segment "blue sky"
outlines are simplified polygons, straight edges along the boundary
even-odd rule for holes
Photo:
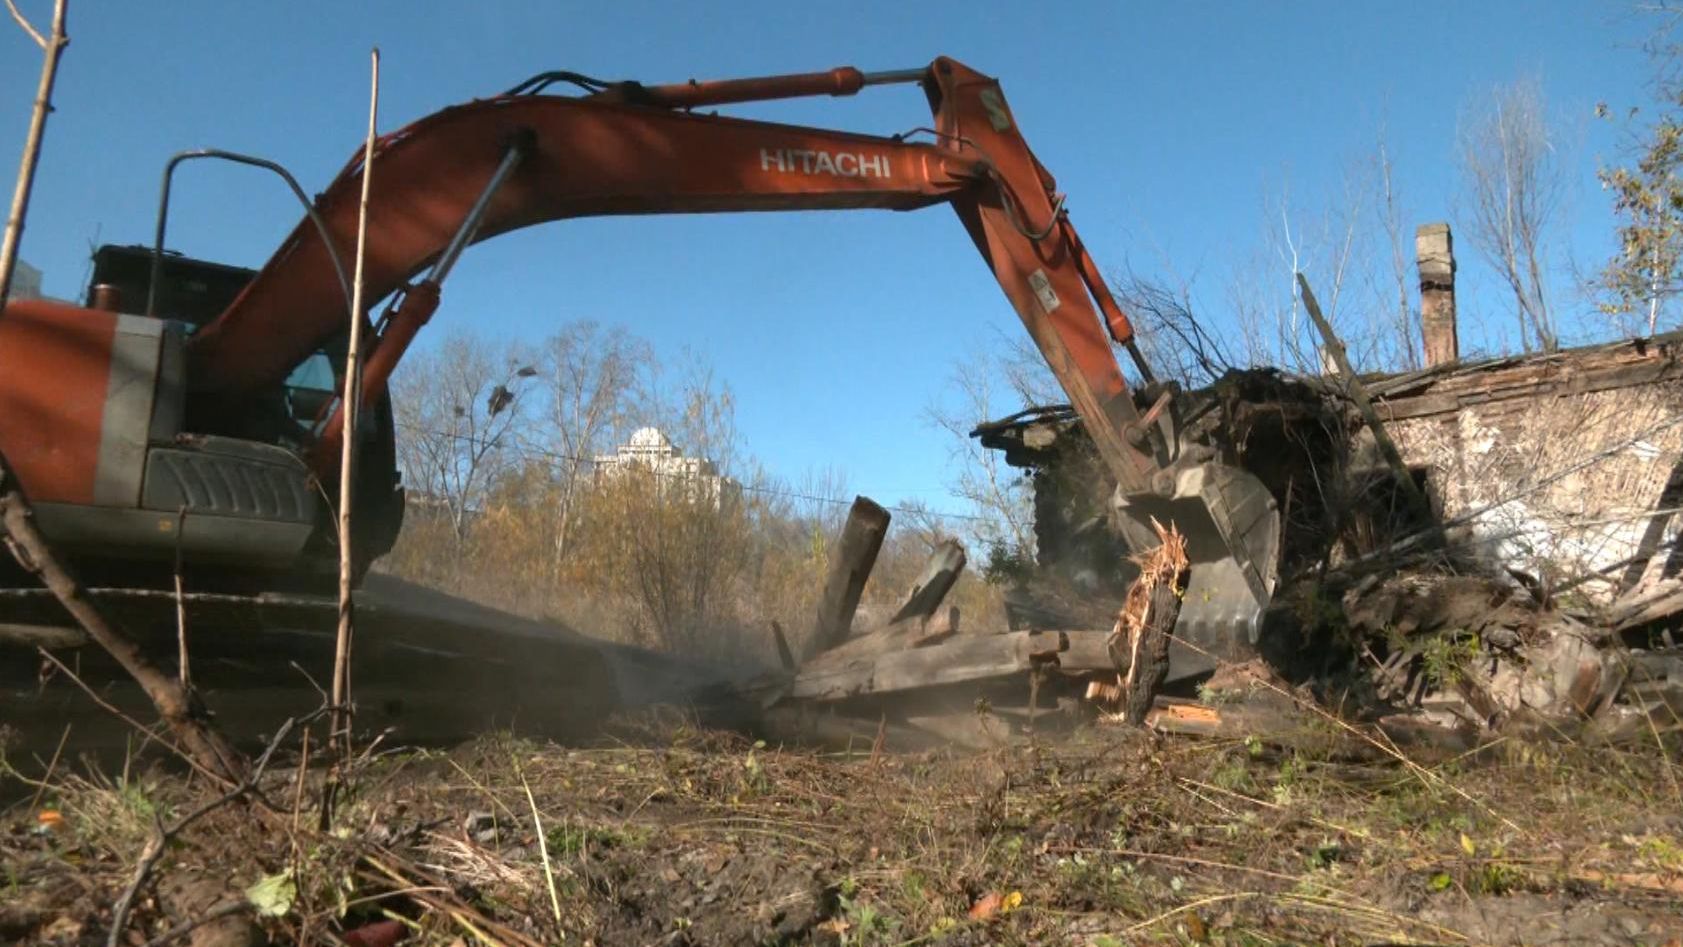
[[[1230,333],[1229,288],[1262,246],[1282,201],[1307,217],[1332,204],[1385,130],[1406,225],[1454,217],[1456,119],[1469,94],[1527,73],[1540,77],[1558,122],[1557,150],[1567,175],[1554,267],[1564,288],[1569,261],[1594,268],[1612,251],[1613,222],[1594,170],[1621,157],[1626,134],[1590,117],[1594,104],[1648,105],[1650,65],[1636,47],[1648,25],[1621,3],[1516,3],[842,3],[96,3],[76,3],[22,257],[45,271],[49,295],[78,296],[92,242],[149,242],[162,161],[179,148],[214,146],[267,155],[288,165],[309,190],[323,186],[357,145],[366,119],[367,49],[383,50],[382,131],[551,68],[654,82],[809,71],[848,63],[868,70],[913,67],[947,54],[998,77],[1029,142],[1068,194],[1068,208],[1101,268],[1172,273],[1191,287],[1214,332]],[[828,466],[845,472],[850,487],[889,503],[915,497],[947,510],[948,443],[923,419],[959,358],[1023,330],[949,211],[934,208],[909,214],[866,212],[581,220],[538,227],[472,248],[448,284],[433,336],[452,326],[534,341],[572,318],[626,325],[670,357],[690,348],[735,389],[745,447],[785,478]],[[298,218],[290,197],[254,172],[197,165],[182,179],[171,218],[173,248],[237,264],[259,266]],[[731,114],[885,134],[925,124],[929,113],[914,86],[870,89],[858,97],[733,107]],[[0,23],[0,160],[18,155],[40,61],[27,38]],[[1508,317],[1493,274],[1461,246],[1461,308],[1495,326],[1473,345],[1500,346]],[[20,1],[44,25],[50,2]]]

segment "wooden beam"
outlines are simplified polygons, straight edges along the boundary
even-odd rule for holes
[[[1038,664],[1055,665],[1060,672],[1071,674],[1111,671],[1115,665],[1104,642],[1109,632],[1085,630],[1081,631],[1032,631],[990,635],[961,635],[928,647],[896,651],[820,667],[805,666],[792,682],[785,697],[799,700],[830,701],[865,695],[901,692],[939,685],[980,681],[1026,673]]]
[[[847,638],[855,611],[887,531],[891,516],[885,509],[866,497],[860,496],[855,499],[841,535],[832,550],[827,580],[819,603],[814,631],[806,650],[809,657],[834,647]]]
[[[803,665],[803,669],[818,669],[841,666],[854,661],[895,651],[928,646],[951,637],[958,630],[960,615],[957,607],[953,606],[929,618],[917,617],[902,620],[865,634],[853,637],[818,655]]]
[[[896,622],[915,617],[927,617],[934,614],[965,568],[967,557],[963,546],[955,540],[949,539],[938,544],[902,605],[889,621]]]
[[[771,624],[771,630],[781,665],[785,671],[794,672],[797,666],[790,647],[780,622],[773,620]]]
[[[1422,522],[1431,524],[1441,532],[1437,517],[1427,498],[1413,478],[1374,407],[1365,387],[1352,368],[1343,344],[1322,312],[1304,275],[1298,272],[1297,279],[1305,308],[1324,340],[1327,352],[1333,357],[1342,375],[1346,391],[1373,435],[1381,456],[1393,470],[1400,490],[1414,507]]]
[[[1018,674],[1032,667],[1032,654],[1057,654],[1061,649],[1056,633],[1020,632],[1008,634],[958,638],[929,648],[893,652],[846,663],[836,667],[805,670],[795,678],[788,696],[796,699],[835,700],[866,694],[878,694]]]

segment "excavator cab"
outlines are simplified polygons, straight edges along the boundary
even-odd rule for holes
[[[185,352],[192,334],[223,311],[254,277],[254,271],[167,253],[160,266],[155,316],[143,316],[154,259],[151,248],[107,245],[95,250],[84,308],[45,300],[14,302],[0,321],[0,347],[11,341],[34,356],[0,374],[0,444],[33,505],[43,534],[105,582],[146,584],[178,558],[192,567],[269,586],[279,574],[294,576],[307,587],[313,576],[331,577],[336,546],[329,507],[303,455],[336,395],[332,356],[343,359],[344,337],[330,339],[279,383],[233,398],[197,395],[185,381]],[[390,402],[382,397],[359,425],[366,446],[360,480],[368,483],[366,560],[388,549],[401,520]],[[50,398],[58,399],[54,413],[38,410]]]

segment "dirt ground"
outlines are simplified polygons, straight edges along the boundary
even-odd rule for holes
[[[258,801],[220,806],[172,839],[140,891],[123,943],[135,945],[254,933],[258,943],[439,944],[1275,944],[1683,944],[1683,801],[1676,747],[1624,749],[1498,744],[1472,756],[1433,762],[1354,762],[1278,749],[1260,741],[1175,738],[1101,725],[1059,745],[1030,745],[983,755],[831,753],[778,749],[670,719],[627,721],[611,744],[573,749],[491,735],[450,751],[372,752],[354,768],[332,832],[315,831],[319,774],[277,755]],[[217,793],[159,769],[90,773],[63,762],[42,782],[42,765],[14,760],[7,778],[39,782],[3,815],[0,942],[103,945],[113,910],[153,832]],[[229,916],[190,933],[177,926],[220,909]]]

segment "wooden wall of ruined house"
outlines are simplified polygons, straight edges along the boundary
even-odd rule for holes
[[[1664,580],[1679,519],[1664,512],[1683,503],[1683,426],[1665,426],[1666,420],[1683,415],[1683,365],[1675,343],[1660,341],[1619,343],[1544,356],[1454,367],[1458,354],[1452,237],[1447,223],[1420,226],[1416,243],[1421,296],[1421,330],[1428,367],[1440,367],[1435,376],[1375,399],[1408,466],[1425,471],[1430,494],[1443,519],[1453,521],[1479,513],[1464,529],[1482,555],[1556,586],[1573,583],[1573,594],[1604,605],[1625,594],[1643,594]],[[1354,445],[1353,467],[1379,467],[1371,435],[1363,431]]]
[[[1459,411],[1410,419],[1387,425],[1408,465],[1426,469],[1431,495],[1447,521],[1488,509],[1468,525],[1481,553],[1554,586],[1593,574],[1600,577],[1576,586],[1579,594],[1605,605],[1617,596],[1627,581],[1626,563],[1676,537],[1674,517],[1653,515],[1677,503],[1665,495],[1683,456],[1683,431],[1674,426],[1627,445],[1633,435],[1683,413],[1683,384],[1673,381],[1587,393],[1544,395],[1463,407]],[[1586,463],[1609,450],[1606,459]]]

